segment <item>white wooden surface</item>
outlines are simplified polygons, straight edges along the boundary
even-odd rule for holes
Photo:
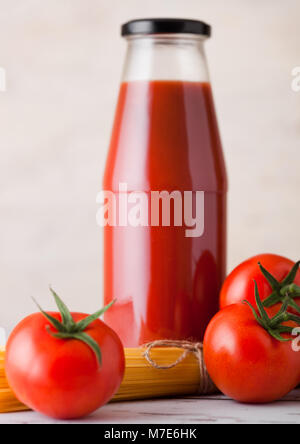
[[[149,424],[187,424],[191,423],[212,424],[290,424],[300,424],[300,390],[296,390],[279,402],[266,405],[249,405],[239,404],[222,396],[204,397],[188,397],[179,399],[157,400],[109,404],[85,419],[78,421],[68,421],[70,422],[90,424],[96,423],[113,424],[134,424],[138,423]],[[6,414],[0,415],[0,424],[46,424],[65,423],[62,421],[55,421],[33,412]]]

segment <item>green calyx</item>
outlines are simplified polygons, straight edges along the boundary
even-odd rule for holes
[[[277,281],[277,279],[262,266],[261,263],[258,264],[262,273],[270,285],[273,291],[271,295],[263,302],[264,307],[271,307],[278,303],[283,303],[283,301],[288,300],[288,305],[299,313],[300,313],[300,308],[295,301],[296,298],[300,298],[300,287],[294,283],[295,278],[299,269],[300,261],[298,261],[293,267],[287,277],[281,282]]]
[[[69,339],[73,339],[81,341],[90,347],[95,354],[100,366],[102,363],[102,357],[100,348],[97,342],[91,337],[85,331],[90,324],[102,316],[116,301],[113,301],[102,309],[91,315],[76,323],[73,318],[68,308],[52,288],[49,289],[54,297],[56,304],[61,315],[62,320],[61,322],[52,316],[45,312],[35,300],[34,301],[40,311],[50,323],[57,331],[57,333],[52,331],[47,325],[47,331],[55,338],[68,340]]]
[[[289,342],[294,338],[285,338],[281,335],[285,333],[291,334],[295,328],[291,327],[282,325],[284,322],[293,321],[300,325],[300,316],[294,315],[287,312],[289,305],[289,296],[285,297],[281,308],[276,315],[272,318],[269,317],[260,298],[258,288],[256,281],[255,282],[255,297],[258,313],[257,313],[255,308],[247,301],[243,301],[250,306],[254,316],[257,321],[272,337],[281,342]]]

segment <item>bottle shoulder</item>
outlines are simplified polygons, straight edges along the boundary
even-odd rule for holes
[[[156,82],[139,82],[132,84],[123,84],[120,93],[106,166],[103,185],[107,189],[117,190],[120,182],[128,183],[128,189],[145,191],[154,189],[163,190],[177,189],[184,190],[227,191],[227,181],[226,170],[210,86],[208,83],[154,81]]]

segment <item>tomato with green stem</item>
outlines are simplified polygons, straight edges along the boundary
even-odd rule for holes
[[[260,296],[263,302],[265,307],[276,306],[277,310],[280,308],[284,298],[288,295],[290,299],[289,303],[290,307],[289,311],[296,313],[300,313],[300,271],[299,269],[300,261],[295,263],[284,257],[272,254],[262,254],[251,258],[242,263],[231,272],[225,281],[222,288],[220,296],[220,308],[222,309],[232,304],[239,303],[246,299],[253,305],[255,304],[254,289],[254,280],[257,283]]]
[[[257,285],[255,282],[255,301],[257,305],[257,311],[249,302],[233,304],[220,311],[212,320],[207,329],[204,340],[204,357],[208,372],[215,385],[225,394],[235,400],[246,403],[268,403],[282,398],[298,385],[300,380],[300,352],[294,351],[291,341],[295,338],[291,335],[294,328],[300,325],[300,317],[287,312],[289,302],[287,297],[279,310],[274,316],[274,309],[266,310],[260,299]]]
[[[111,328],[98,319],[112,304],[90,316],[82,313],[71,313],[55,292],[51,289],[60,313],[47,313],[40,308],[40,312],[29,316],[19,323],[10,336],[6,347],[5,364],[6,375],[10,386],[19,400],[32,409],[51,417],[62,419],[73,419],[86,416],[108,402],[119,388],[124,374],[125,364],[124,349],[118,336]]]

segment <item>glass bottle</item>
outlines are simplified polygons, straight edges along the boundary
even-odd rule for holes
[[[104,228],[104,303],[117,299],[115,303],[105,314],[105,321],[118,333],[125,347],[135,347],[147,342],[159,339],[168,339],[201,341],[209,321],[217,311],[219,292],[226,273],[226,206],[227,178],[203,43],[210,35],[210,26],[198,21],[175,19],[144,19],[130,22],[122,26],[122,35],[126,38],[128,46],[102,189],[114,194],[115,214]]]

